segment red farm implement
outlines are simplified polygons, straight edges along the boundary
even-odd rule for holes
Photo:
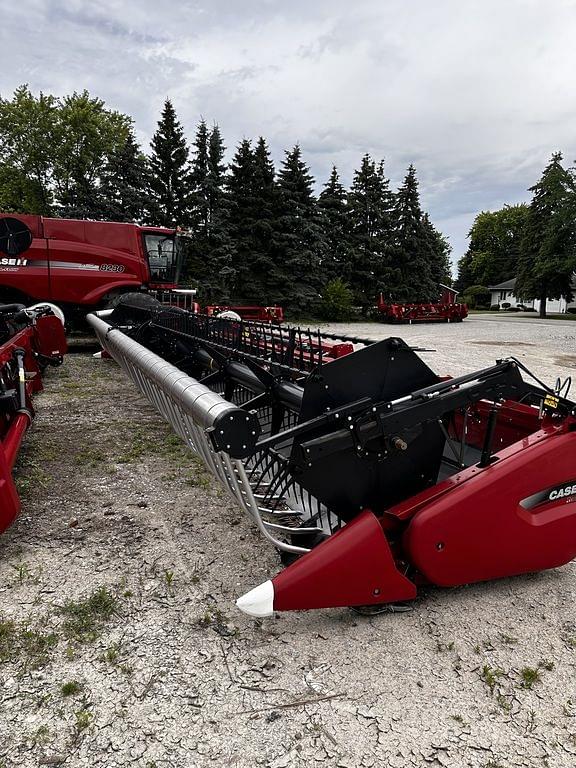
[[[456,302],[457,291],[441,284],[441,296],[438,302],[418,302],[412,303],[390,302],[385,301],[381,293],[376,306],[378,317],[382,322],[411,324],[416,323],[445,322],[460,322],[468,316],[468,305]]]
[[[59,309],[50,305],[40,305],[26,309],[21,305],[0,305],[0,533],[10,525],[20,510],[20,502],[12,476],[12,472],[23,437],[34,417],[32,402],[33,395],[42,390],[42,375],[47,365],[60,365],[66,350],[66,339]]]
[[[266,322],[277,324],[281,324],[284,320],[283,308],[279,306],[262,306],[256,305],[252,306],[236,305],[215,305],[206,307],[206,314],[210,316],[231,312],[237,315],[239,319],[251,321]]]
[[[238,606],[251,615],[263,616],[279,610],[348,606],[379,606],[413,599],[423,584],[447,587],[562,566],[576,556],[576,405],[568,399],[568,382],[553,389],[540,382],[514,357],[497,361],[493,366],[457,378],[441,379],[402,339],[393,337],[375,343],[359,338],[340,339],[340,356],[336,337],[293,328],[206,317],[163,307],[143,308],[121,305],[112,312],[88,316],[103,346],[125,369],[134,382],[257,525],[263,537],[279,549],[287,568],[238,599]]]

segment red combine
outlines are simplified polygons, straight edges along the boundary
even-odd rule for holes
[[[386,302],[380,293],[377,305],[378,318],[383,322],[396,323],[435,322],[460,322],[468,316],[468,308],[466,304],[458,303],[456,299],[458,292],[451,288],[441,284],[442,294],[439,302],[420,303],[402,303]]]
[[[130,291],[172,289],[177,287],[185,256],[185,235],[173,229],[142,227],[135,224],[47,218],[30,215],[0,214],[0,240],[4,243],[0,260],[0,297],[5,301],[28,303],[35,301],[51,301],[62,307],[65,312],[82,308],[84,313],[99,306],[104,306],[120,294]]]
[[[23,305],[0,305],[0,533],[8,527],[19,512],[20,502],[12,476],[12,472],[24,434],[30,425],[34,415],[32,396],[42,390],[42,374],[47,365],[59,365],[67,349],[62,318],[58,308],[47,305],[40,305],[26,309]]]
[[[240,598],[237,606],[253,616],[266,616],[274,611],[342,606],[381,606],[415,598],[420,585],[448,587],[561,566],[576,557],[576,404],[568,398],[569,380],[553,389],[541,383],[515,358],[500,360],[490,367],[454,379],[441,379],[402,339],[393,337],[377,342],[356,338],[340,338],[343,355],[333,353],[336,337],[304,330],[206,317],[160,307],[144,309],[121,304],[117,309],[88,317],[104,347],[120,364],[261,531],[263,537],[279,549],[288,568]]]
[[[199,312],[199,307],[194,298],[195,290],[179,288],[179,280],[184,271],[189,236],[177,229],[140,226],[136,224],[50,218],[32,215],[0,214],[0,240],[3,244],[0,260],[0,301],[28,304],[37,301],[55,302],[69,316],[85,315],[87,311],[108,306],[120,296],[130,292],[146,292],[166,303]],[[230,309],[243,318],[278,323],[283,321],[282,307],[235,307],[209,307],[210,313]]]

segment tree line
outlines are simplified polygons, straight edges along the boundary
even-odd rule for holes
[[[564,297],[570,302],[573,298],[573,283],[576,270],[576,169],[563,167],[561,152],[555,152],[545,168],[539,181],[529,189],[533,196],[529,204],[507,205],[497,211],[480,213],[476,218],[469,234],[470,243],[467,252],[458,262],[458,275],[455,285],[468,303],[485,306],[489,303],[489,286],[516,278],[514,293],[521,300],[539,299],[541,316],[546,314],[546,300]]]
[[[190,143],[170,101],[166,100],[147,154],[143,152],[135,137],[133,119],[108,107],[86,91],[61,98],[44,94],[35,97],[24,84],[8,99],[0,99],[0,210],[65,217],[125,221],[189,229],[191,237],[186,279],[198,288],[201,301],[270,304],[282,304],[291,312],[315,312],[323,301],[325,312],[344,315],[353,304],[367,310],[380,292],[392,300],[429,301],[438,298],[438,283],[450,283],[450,246],[421,207],[416,170],[411,164],[399,189],[393,190],[382,163],[365,154],[348,190],[343,186],[336,166],[318,196],[314,193],[315,181],[298,145],[286,151],[280,167],[276,170],[265,138],[241,140],[228,164],[225,160],[226,147],[218,125],[210,126],[201,120]]]

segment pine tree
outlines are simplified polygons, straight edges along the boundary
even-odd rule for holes
[[[275,236],[279,225],[278,220],[279,190],[276,179],[276,173],[267,143],[263,137],[259,137],[254,150],[253,178],[252,185],[253,225],[253,253],[251,259],[251,279],[255,285],[260,285],[261,294],[252,291],[252,302],[263,302],[269,305],[282,303],[282,292],[285,287],[286,274],[282,264],[275,258]]]
[[[435,228],[426,212],[422,218],[422,223],[426,239],[430,262],[430,276],[435,287],[435,297],[440,292],[438,288],[439,284],[452,286],[452,267],[450,261],[450,255],[452,247],[445,236]]]
[[[208,217],[208,223],[206,245],[206,257],[208,264],[208,271],[206,291],[211,301],[226,303],[230,301],[235,275],[234,250],[229,230],[230,224],[229,220],[230,214],[225,185],[226,181],[226,166],[224,162],[225,149],[219,128],[216,124],[210,133],[208,143],[207,172],[205,185]]]
[[[317,202],[312,192],[313,180],[308,168],[302,159],[300,146],[296,145],[291,151],[287,151],[278,177],[278,209],[277,230],[274,234],[276,279],[271,286],[280,299],[283,293],[286,309],[290,312],[309,312],[314,310],[320,299],[320,291],[324,283],[321,267],[325,246]]]
[[[350,227],[350,239],[352,247],[349,282],[355,296],[355,301],[365,310],[374,304],[378,293],[383,292],[387,297],[393,292],[400,281],[400,271],[394,268],[391,259],[392,235],[392,224],[391,215],[393,199],[389,189],[389,182],[384,175],[383,162],[377,165],[367,153],[362,159],[361,168],[355,171],[352,185],[347,197]]]
[[[140,149],[131,131],[125,143],[126,144],[111,154],[103,171],[100,188],[100,213],[102,218],[121,222],[140,222],[144,219],[146,212],[146,197],[148,193],[149,181],[149,175],[147,159]]]
[[[346,281],[350,280],[351,270],[351,248],[348,215],[346,200],[346,191],[341,183],[337,169],[334,165],[330,177],[320,194],[318,202],[321,218],[324,239],[326,244],[326,251],[323,263],[323,272],[327,281],[340,278]]]
[[[254,255],[254,224],[257,213],[254,204],[254,153],[249,140],[243,139],[237,148],[230,167],[226,185],[228,204],[228,232],[232,242],[235,272],[231,290],[235,300],[240,303],[252,303],[252,290],[259,290],[254,284],[252,265]]]
[[[151,143],[151,154],[149,158],[150,172],[150,199],[148,217],[151,223],[162,226],[173,227],[189,223],[188,158],[189,152],[181,124],[177,119],[175,111],[171,102],[168,98],[165,102],[161,117]]]
[[[192,158],[190,167],[189,180],[191,191],[190,198],[192,226],[196,236],[201,239],[205,237],[209,222],[209,206],[207,182],[208,174],[208,143],[209,139],[207,126],[205,120],[201,119],[196,131],[195,137],[192,147]]]
[[[393,214],[394,224],[393,235],[395,264],[401,273],[401,284],[397,286],[395,298],[407,301],[429,301],[436,300],[439,292],[437,281],[433,275],[433,265],[437,255],[436,251],[438,246],[429,222],[425,226],[419,196],[418,183],[414,166],[410,164],[403,183],[396,194]]]
[[[546,317],[546,298],[558,298],[565,296],[568,300],[572,299],[571,283],[576,266],[576,225],[575,208],[576,190],[573,175],[562,166],[562,154],[558,152],[553,154],[538,183],[529,189],[534,194],[529,208],[522,240],[516,288],[517,296],[528,299],[540,298],[540,317]]]
[[[229,218],[229,232],[234,249],[235,285],[234,295],[238,302],[252,304],[270,304],[281,302],[286,283],[286,274],[274,256],[274,236],[276,231],[278,194],[275,178],[275,171],[266,142],[261,136],[253,150],[249,140],[241,141],[230,168],[230,173],[227,182]]]
[[[198,287],[200,300],[205,303],[224,303],[229,301],[231,288],[234,281],[234,264],[232,244],[229,233],[229,214],[225,186],[226,166],[224,162],[225,149],[219,128],[216,124],[209,133],[203,118],[198,125],[193,146],[193,155],[190,174],[192,210],[191,218],[192,222],[193,240],[189,255],[187,274]]]

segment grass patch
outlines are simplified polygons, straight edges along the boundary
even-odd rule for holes
[[[529,667],[525,667],[521,669],[520,674],[522,687],[527,689],[531,689],[534,685],[537,682],[541,679],[541,675],[538,669]]]
[[[76,681],[68,681],[61,686],[60,690],[63,697],[75,696],[83,690],[83,685]]]
[[[92,721],[93,717],[92,713],[88,709],[83,708],[75,712],[75,730],[77,735],[78,735],[89,727]]]
[[[101,449],[91,446],[87,446],[79,451],[74,457],[75,464],[86,467],[97,467],[107,460],[107,456]]]
[[[47,488],[49,482],[51,478],[44,470],[41,465],[28,454],[21,452],[16,465],[14,473],[14,479],[18,493],[21,498],[29,497],[35,491]]]
[[[493,693],[495,688],[497,684],[498,678],[504,674],[503,670],[498,669],[486,664],[482,668],[480,676],[482,680],[489,688],[491,694]]]
[[[57,645],[59,637],[54,633],[45,633],[30,628],[25,624],[20,624],[13,621],[0,619],[0,663],[23,662],[25,669],[37,669],[49,662],[52,649]]]
[[[59,612],[65,617],[63,629],[67,637],[82,643],[94,641],[99,635],[104,625],[117,613],[118,603],[117,598],[105,587],[100,587],[87,597],[76,601],[67,601]]]

